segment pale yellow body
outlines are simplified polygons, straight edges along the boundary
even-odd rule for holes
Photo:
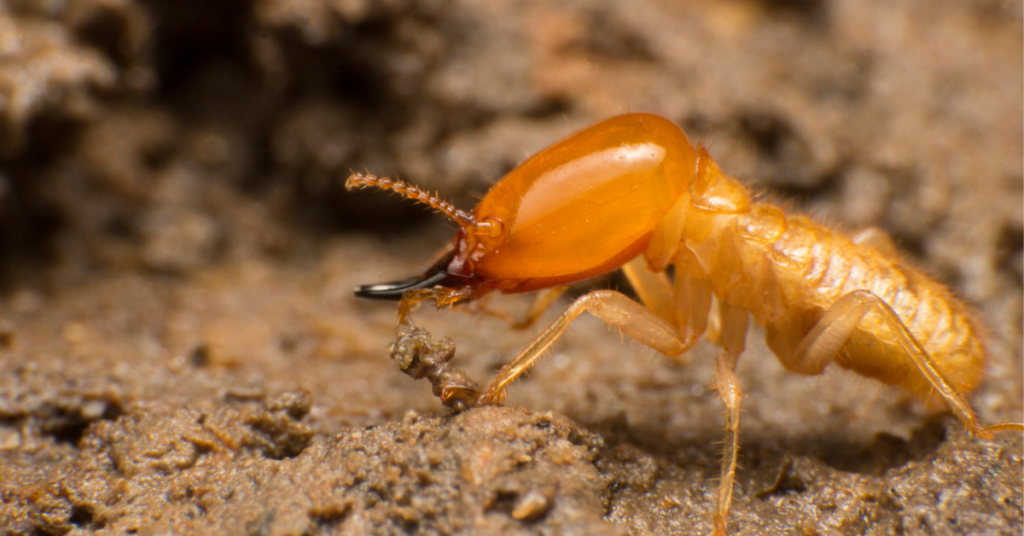
[[[984,372],[984,351],[978,326],[966,307],[939,283],[933,281],[901,259],[887,241],[869,233],[852,239],[802,216],[790,216],[774,205],[753,202],[747,188],[722,173],[702,146],[698,148],[693,181],[653,229],[642,255],[622,267],[645,306],[612,291],[595,291],[580,298],[499,373],[478,402],[501,403],[506,387],[529,367],[561,335],[571,320],[586,310],[639,341],[670,356],[687,352],[707,332],[722,348],[715,365],[717,389],[727,407],[725,449],[714,523],[715,535],[724,534],[735,474],[741,389],[733,370],[744,348],[749,318],[765,327],[766,342],[787,369],[806,375],[820,374],[830,362],[950,406],[971,433],[985,434],[963,395],[976,389]],[[717,331],[708,330],[708,316],[718,314]],[[676,267],[673,281],[664,274],[669,263]],[[720,302],[718,311],[712,312],[712,295]],[[992,427],[1019,429],[1019,424]]]
[[[621,267],[640,298],[642,305],[617,292],[601,289],[578,298],[497,375],[483,394],[460,383],[434,387],[445,403],[457,408],[502,403],[507,387],[541,357],[574,318],[586,310],[653,349],[673,357],[689,350],[705,333],[723,349],[715,358],[716,387],[727,408],[723,461],[714,517],[714,534],[724,535],[736,465],[741,392],[734,370],[744,347],[750,318],[765,328],[767,343],[788,371],[817,375],[831,363],[947,404],[970,433],[982,435],[1001,429],[1023,430],[1024,425],[1013,423],[981,428],[965,396],[977,387],[983,375],[985,353],[979,327],[966,307],[943,286],[903,261],[883,234],[865,232],[852,238],[767,203],[754,203],[746,187],[724,175],[702,146],[693,147],[684,133],[668,120],[648,114],[627,114],[598,123],[558,142],[523,163],[495,185],[470,216],[403,182],[356,175],[347,181],[350,188],[370,185],[395,190],[449,215],[460,224],[450,252],[418,279],[357,288],[357,295],[392,299],[400,292],[399,321],[407,322],[411,305],[429,298],[443,306],[476,299],[491,291],[526,292],[567,285]],[[549,305],[557,293],[544,295],[537,303]],[[536,307],[530,315],[534,321],[544,307]],[[709,316],[716,315],[715,329],[709,329]],[[664,272],[674,264],[673,280]],[[712,312],[713,297],[720,302]]]
[[[984,352],[979,327],[966,307],[946,289],[886,249],[859,243],[803,216],[788,216],[768,205],[754,205],[748,213],[724,215],[691,211],[687,227],[704,240],[686,240],[684,247],[691,249],[708,278],[713,292],[720,301],[750,312],[755,322],[766,328],[766,342],[786,367],[796,372],[805,372],[790,365],[797,346],[836,301],[855,290],[867,290],[890,305],[958,393],[971,393],[981,380],[984,368]],[[932,384],[904,351],[887,325],[873,312],[868,312],[858,324],[834,359],[837,365],[926,396],[936,394]],[[706,234],[693,228],[706,226]]]

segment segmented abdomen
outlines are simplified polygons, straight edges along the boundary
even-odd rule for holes
[[[807,332],[836,300],[855,290],[868,290],[890,305],[913,335],[935,361],[943,374],[959,392],[970,392],[977,386],[983,374],[984,354],[980,328],[967,307],[943,285],[931,279],[898,257],[882,250],[854,243],[850,238],[801,216],[788,216],[786,220],[786,232],[769,245],[740,239],[745,276],[760,281],[751,287],[745,301],[756,320],[763,325],[789,320],[799,321]],[[836,359],[839,365],[870,377],[925,395],[932,392],[930,384],[898,345],[894,336],[873,311],[863,319]],[[768,287],[775,285],[778,290],[776,299]]]

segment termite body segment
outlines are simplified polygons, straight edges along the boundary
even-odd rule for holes
[[[402,182],[355,174],[346,182],[349,188],[372,186],[395,190],[449,215],[460,226],[449,251],[422,276],[397,283],[358,287],[357,296],[400,300],[399,317],[404,323],[413,304],[433,297],[439,307],[472,300],[496,290],[505,293],[529,292],[569,284],[622,268],[644,305],[612,290],[597,290],[576,299],[559,317],[501,371],[482,395],[459,388],[440,395],[446,404],[459,407],[502,403],[507,386],[534,363],[577,315],[587,310],[644,344],[669,356],[688,351],[707,330],[713,295],[719,302],[720,327],[714,337],[722,349],[716,359],[716,384],[727,410],[726,440],[714,522],[715,534],[724,534],[735,471],[741,389],[733,370],[744,347],[749,317],[765,328],[767,343],[788,371],[819,375],[830,361],[871,378],[945,401],[972,434],[985,434],[964,396],[975,389],[983,376],[984,358],[981,329],[967,308],[942,285],[902,261],[876,233],[850,238],[802,216],[788,215],[772,204],[755,202],[744,185],[724,175],[702,146],[694,147],[684,132],[668,120],[655,115],[636,113],[611,118],[575,133],[534,155],[495,184],[470,215]],[[664,274],[668,264],[676,267],[673,281]]]

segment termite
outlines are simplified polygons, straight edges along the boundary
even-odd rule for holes
[[[750,317],[764,328],[766,342],[787,370],[808,375],[821,374],[829,362],[926,397],[943,400],[971,434],[984,436],[1001,429],[1024,430],[1017,422],[982,428],[965,398],[982,380],[985,357],[981,326],[966,306],[945,287],[902,260],[884,234],[871,231],[848,237],[804,216],[790,214],[769,203],[755,201],[746,187],[720,170],[703,145],[693,146],[684,131],[662,116],[633,112],[604,120],[558,141],[525,161],[494,185],[471,213],[463,212],[432,194],[396,180],[355,173],[345,182],[348,189],[372,187],[395,191],[444,213],[460,226],[448,251],[421,276],[399,282],[361,286],[354,291],[360,297],[399,300],[399,322],[407,323],[412,305],[432,298],[440,308],[474,300],[492,292],[521,293],[561,287],[621,268],[643,304],[613,290],[595,290],[574,300],[561,315],[501,370],[482,394],[462,381],[434,387],[444,403],[457,409],[503,403],[507,387],[542,356],[574,318],[586,310],[657,352],[676,357],[689,351],[708,330],[710,315],[717,315],[715,334],[709,333],[721,349],[715,360],[716,387],[727,409],[723,460],[713,522],[715,535],[725,534],[737,459],[741,390],[734,370],[744,347]],[[674,278],[666,275],[667,266],[674,265]]]

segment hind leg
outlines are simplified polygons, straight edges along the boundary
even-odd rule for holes
[[[786,347],[799,338],[799,333],[793,331],[801,326],[773,326],[769,328],[769,339],[774,348],[779,345],[779,358],[788,369],[805,374],[814,375],[821,373],[827,364],[832,361],[866,314],[873,311],[886,325],[894,336],[895,341],[906,354],[918,370],[946,402],[970,433],[985,435],[967,401],[944,376],[933,359],[916,339],[892,308],[877,296],[867,290],[856,290],[845,295],[835,302],[814,326],[791,351],[786,351]]]

